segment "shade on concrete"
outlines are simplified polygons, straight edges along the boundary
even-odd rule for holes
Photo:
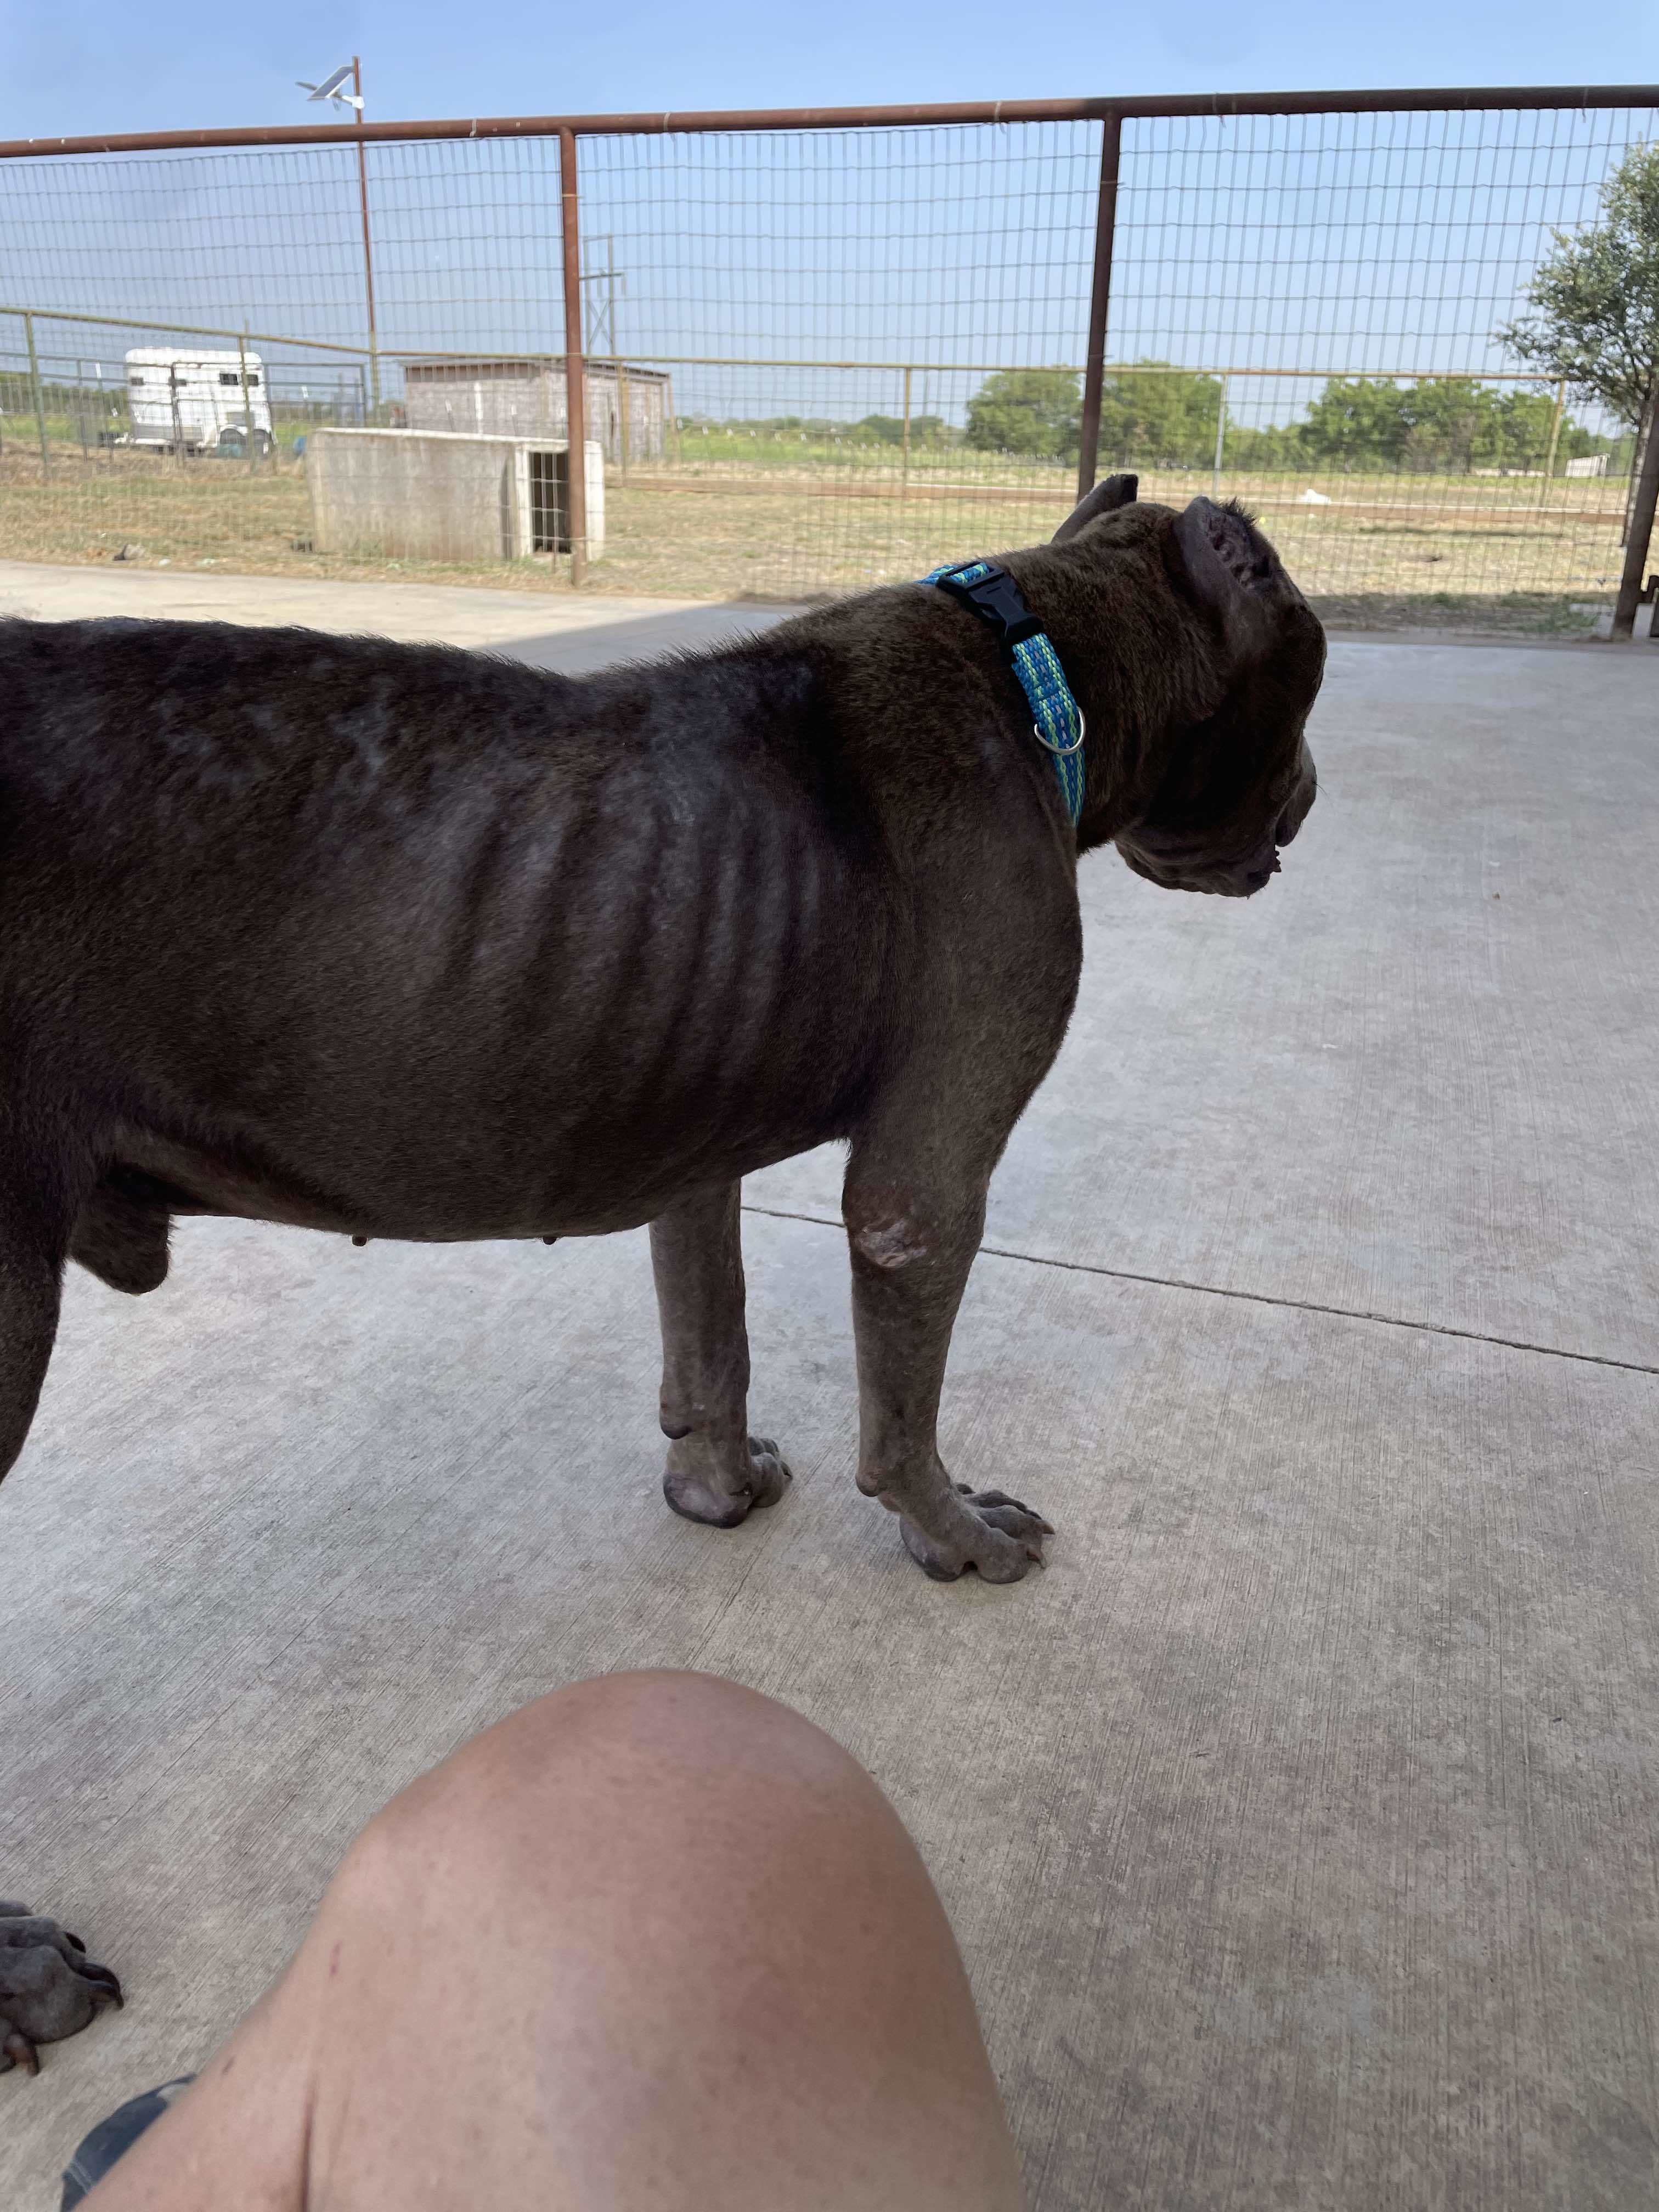
[[[731,1673],[810,1713],[868,1763],[919,1836],[967,1955],[1038,2208],[1629,2209],[1659,2195],[1656,1377],[1656,896],[1644,859],[1659,831],[1659,655],[1339,647],[1315,732],[1322,798],[1270,892],[1244,907],[1156,892],[1104,855],[1085,868],[1091,958],[1073,1038],[1002,1168],[947,1387],[946,1455],[1038,1501],[1060,1527],[1048,1572],[1012,1589],[927,1584],[854,1484],[850,1338],[830,1154],[754,1178],[748,1233],[758,1425],[787,1439],[798,1482],[781,1507],[724,1536],[671,1519],[656,1493],[654,1341],[644,1241],[447,1250],[371,1247],[238,1224],[183,1224],[171,1284],[134,1304],[77,1276],[37,1432],[0,1503],[8,1610],[0,1662],[0,1886],[58,1911],[127,1976],[131,2007],[0,2086],[0,2201],[39,2212],[78,2132],[120,2098],[198,2062],[288,1954],[349,1834],[389,1792],[487,1719],[595,1668],[664,1662]]]
[[[576,634],[619,626],[690,620],[696,636],[711,616],[729,630],[732,612],[699,602],[571,592],[550,587],[545,592],[448,586],[409,582],[351,581],[290,576],[241,577],[198,565],[131,567],[105,564],[79,568],[0,560],[0,617],[21,616],[46,620],[106,617],[231,622],[264,626],[296,624],[336,632],[383,635],[405,641],[441,641],[469,647],[494,647],[531,636],[540,652],[571,642]]]

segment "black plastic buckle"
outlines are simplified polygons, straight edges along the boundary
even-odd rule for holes
[[[957,574],[949,574],[935,578],[938,587],[948,592],[999,635],[999,641],[1006,651],[1043,631],[1043,624],[1030,611],[1013,577],[1004,569],[991,565],[987,574],[974,581],[965,581]]]

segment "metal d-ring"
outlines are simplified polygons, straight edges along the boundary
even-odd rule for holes
[[[1082,747],[1086,732],[1086,719],[1080,705],[1078,708],[1079,730],[1075,739],[1068,744],[1057,744],[1046,736],[1037,724],[1033,723],[1033,734],[1042,745],[1058,757],[1067,757],[1075,755]]]

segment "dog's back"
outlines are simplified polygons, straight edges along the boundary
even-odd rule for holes
[[[811,665],[772,652],[762,684],[740,652],[574,681],[477,653],[203,623],[9,623],[0,641],[0,1009],[61,1101],[143,1133],[131,1164],[190,1191],[192,1146],[236,1157],[255,1182],[294,1182],[297,1218],[362,1218],[380,1235],[480,1235],[582,1225],[647,1218],[656,1192],[636,1188],[642,1160],[683,1177],[687,1155],[706,1148],[716,1173],[758,1146],[787,1150],[838,1132],[877,1031],[884,908],[831,744],[816,724]],[[585,1198],[561,1190],[574,1159]]]

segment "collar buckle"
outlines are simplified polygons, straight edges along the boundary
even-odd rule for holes
[[[933,573],[929,580],[963,605],[981,621],[999,633],[999,642],[1007,650],[1043,630],[1042,623],[1030,611],[1015,580],[1008,572],[988,562],[978,562]]]

